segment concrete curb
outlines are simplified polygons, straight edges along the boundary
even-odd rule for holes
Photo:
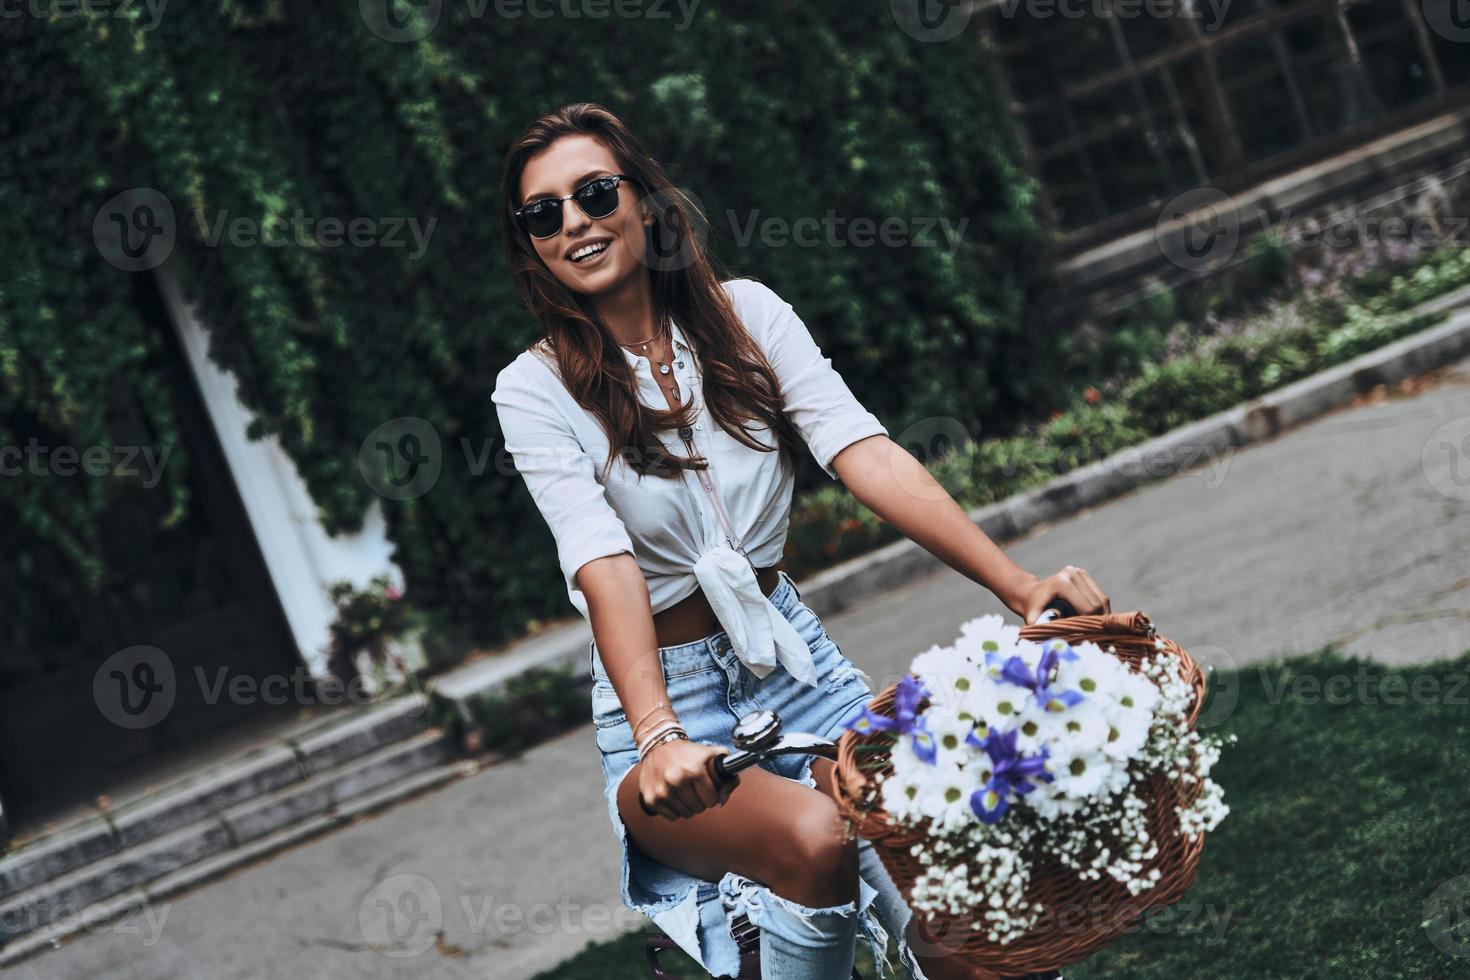
[[[81,907],[79,912],[32,932],[24,933],[0,947],[0,971],[48,950],[83,931],[94,930],[133,911],[151,905],[161,905],[176,896],[294,846],[478,771],[479,765],[475,761],[451,760],[392,780],[384,786],[345,800],[329,809],[286,824],[257,839],[211,853],[160,876],[131,887],[117,895]],[[448,747],[441,742],[436,757],[448,757]]]
[[[1268,393],[1069,472],[1035,488],[971,511],[969,516],[998,544],[1014,541],[1044,523],[1064,518],[1157,480],[1182,472],[1236,449],[1263,440],[1341,406],[1379,384],[1391,384],[1470,354],[1470,309],[1462,309],[1445,322]],[[511,644],[505,653],[477,661],[437,677],[428,692],[453,704],[462,720],[471,721],[470,701],[501,693],[510,679],[530,669],[559,669],[570,665],[576,677],[586,661],[592,634],[589,624],[578,621]],[[906,538],[818,573],[797,585],[804,601],[824,618],[938,571],[940,560]],[[1463,287],[1405,313],[1404,317],[1442,312],[1470,304],[1470,287]]]
[[[63,828],[0,858],[0,908],[16,895],[133,848],[150,843],[227,810],[271,794],[306,785],[312,778],[409,738],[427,729],[427,696],[417,693],[387,701],[351,717],[326,719],[315,728],[197,774],[148,796]]]

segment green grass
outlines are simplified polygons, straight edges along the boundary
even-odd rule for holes
[[[1178,906],[1153,918],[1103,952],[1066,970],[1067,980],[1305,980],[1470,979],[1470,657],[1421,667],[1392,669],[1340,657],[1329,648],[1317,654],[1218,676],[1212,682],[1211,729],[1238,735],[1215,770],[1233,812],[1209,838],[1195,886]],[[630,980],[644,977],[641,934],[592,947],[538,980]],[[1461,896],[1456,907],[1431,906],[1430,898],[1446,883]],[[686,957],[665,957],[671,970],[691,980],[702,975]]]

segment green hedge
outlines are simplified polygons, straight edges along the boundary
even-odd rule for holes
[[[211,357],[233,372],[257,421],[251,434],[279,436],[333,533],[355,529],[374,494],[357,469],[357,451],[373,428],[398,415],[428,419],[443,446],[444,471],[429,493],[383,504],[411,599],[462,643],[494,644],[547,617],[569,614],[550,536],[519,478],[493,463],[476,475],[461,447],[501,449],[489,395],[497,371],[534,338],[536,325],[518,308],[497,247],[501,153],[532,117],[565,101],[596,100],[619,112],[715,220],[714,249],[734,271],[760,276],[799,309],[861,399],[897,431],[913,418],[953,417],[970,431],[1001,431],[1049,406],[1048,334],[1035,313],[1047,236],[973,37],[923,44],[898,30],[885,3],[842,7],[752,0],[700,5],[686,25],[674,5],[644,5],[675,17],[497,17],[495,5],[446,3],[432,32],[419,43],[389,43],[367,27],[357,2],[289,4],[265,1],[169,4],[155,25],[141,6],[126,16],[0,19],[5,85],[0,91],[3,283],[0,287],[0,446],[37,431],[54,443],[111,444],[106,392],[115,383],[140,393],[156,443],[179,444],[165,387],[152,369],[161,341],[137,313],[130,276],[102,260],[92,238],[93,217],[119,191],[146,186],[164,193],[178,217],[178,241],[169,262],[211,331]],[[112,481],[3,480],[0,523],[17,522],[32,542],[66,555],[96,588],[113,573],[102,560]],[[313,217],[434,220],[426,253],[413,259],[411,248],[205,243],[195,216],[289,220],[298,208]],[[739,220],[835,216],[968,221],[959,248],[737,243],[724,216],[733,209]],[[167,473],[165,522],[179,523],[190,505],[179,455]],[[798,478],[803,489],[827,480],[810,462]]]

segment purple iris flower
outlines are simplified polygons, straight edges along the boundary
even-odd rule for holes
[[[918,702],[929,694],[920,681],[912,675],[905,675],[898,683],[895,695],[895,716],[891,718],[871,711],[866,705],[842,725],[865,736],[875,731],[893,731],[902,734],[917,730],[927,735],[927,730],[916,721]],[[926,761],[932,762],[935,750],[932,737],[928,738],[927,746],[920,746],[920,740],[915,736],[915,749],[922,759],[928,751]]]
[[[897,683],[895,695],[895,714],[900,732],[908,731],[914,725],[919,701],[930,694],[918,678],[911,674],[905,674]]]
[[[1037,755],[1023,756],[1017,750],[1017,729],[1011,729],[1004,732],[992,731],[984,741],[984,747],[992,762],[992,775],[985,785],[971,794],[970,801],[971,809],[982,822],[993,825],[1001,819],[1009,807],[1011,792],[1024,796],[1037,788],[1031,780],[1037,778],[1049,782],[1054,778],[1044,769],[1048,753],[1044,746]]]
[[[925,726],[923,719],[919,719],[908,731],[912,741],[912,746],[916,756],[921,760],[931,765],[935,763],[937,751],[937,744],[933,736]]]
[[[876,731],[891,731],[896,728],[898,723],[892,718],[872,711],[865,705],[845,722],[842,727],[856,732],[860,735],[868,735]]]
[[[1058,703],[1065,707],[1071,707],[1085,699],[1079,691],[1056,689],[1051,687],[1052,674],[1060,659],[1077,659],[1077,654],[1065,645],[1060,648],[1048,642],[1033,673],[1020,656],[1009,657],[1002,668],[1001,675],[1004,680],[1032,691],[1043,708],[1050,708],[1053,703]]]

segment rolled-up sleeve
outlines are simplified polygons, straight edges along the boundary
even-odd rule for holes
[[[860,403],[792,307],[764,284],[751,280],[733,280],[726,284],[743,321],[761,342],[782,389],[786,411],[818,463],[833,480],[839,479],[831,461],[846,446],[872,435],[889,435],[885,425]]]
[[[608,502],[602,484],[596,479],[594,461],[581,445],[571,427],[552,400],[546,385],[555,379],[549,372],[544,375],[527,362],[517,361],[500,371],[492,394],[506,448],[553,535],[571,601],[585,617],[588,609],[574,576],[583,565],[596,558],[625,552],[636,554],[624,524]]]

